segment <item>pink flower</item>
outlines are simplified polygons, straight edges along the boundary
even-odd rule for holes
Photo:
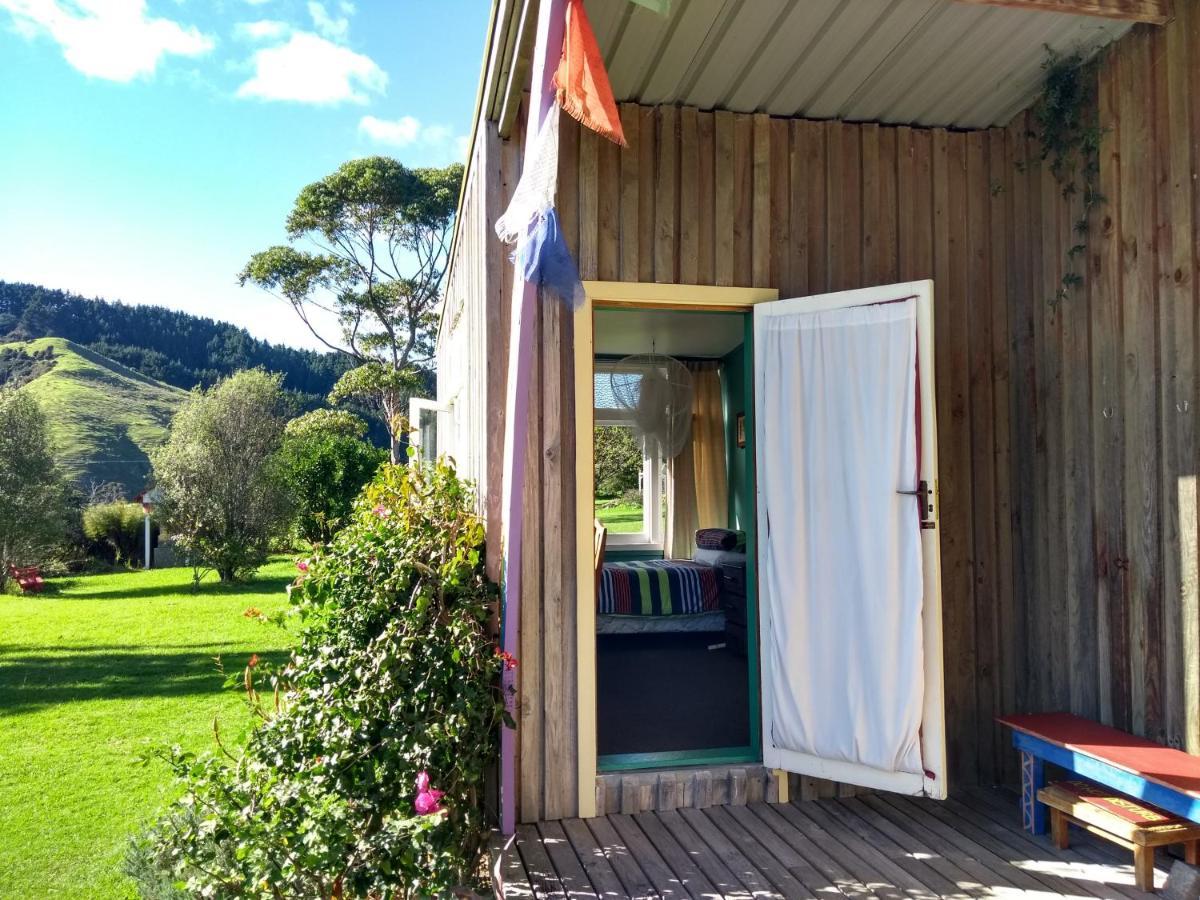
[[[510,671],[516,668],[518,664],[517,659],[510,653],[499,648],[496,648],[495,655],[499,657],[503,662],[505,671]]]
[[[296,563],[297,569],[302,572],[307,572],[309,568],[309,564],[307,560],[301,560]]]
[[[414,803],[414,808],[419,815],[429,815],[443,812],[444,808],[440,802],[444,795],[443,791],[435,790],[430,787],[430,780],[427,772],[423,771],[418,774],[416,781],[417,794]]]
[[[380,504],[373,507],[373,512],[377,517],[382,518],[389,516],[391,512],[388,508],[381,504]]]
[[[253,668],[257,666],[260,660],[258,654],[252,654],[248,661],[248,667]]]

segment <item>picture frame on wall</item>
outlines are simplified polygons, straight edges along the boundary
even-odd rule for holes
[[[745,413],[738,413],[736,417],[736,443],[739,448],[743,448],[746,446]]]

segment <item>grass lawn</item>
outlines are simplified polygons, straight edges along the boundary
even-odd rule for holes
[[[287,605],[284,587],[296,575],[292,562],[278,560],[263,568],[253,582],[229,587],[206,582],[199,594],[191,593],[191,570],[182,568],[50,580],[45,595],[0,596],[0,897],[122,898],[136,896],[119,869],[130,836],[176,794],[166,766],[156,761],[142,767],[138,755],[174,742],[193,750],[211,749],[212,718],[220,716],[223,738],[243,737],[250,719],[238,691],[225,689],[213,658],[219,655],[228,671],[241,671],[252,652],[279,661],[289,640],[285,631],[242,616],[251,605],[268,614]]]
[[[595,512],[596,516],[607,528],[610,533],[632,533],[641,531],[643,522],[643,507],[640,505],[617,503],[610,506],[597,503]],[[601,501],[607,503],[612,501]]]

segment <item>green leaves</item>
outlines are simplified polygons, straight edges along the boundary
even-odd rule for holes
[[[157,877],[185,882],[190,896],[361,898],[439,896],[475,877],[487,827],[482,801],[484,772],[495,756],[498,729],[505,716],[499,684],[501,663],[489,638],[487,622],[496,591],[484,578],[480,560],[485,528],[474,512],[473,494],[448,466],[384,466],[354,505],[346,525],[309,567],[290,594],[303,622],[299,645],[284,669],[264,680],[257,670],[247,675],[248,695],[264,719],[235,761],[172,754],[168,760],[184,782],[184,796],[141,844],[140,859],[153,861],[141,885]],[[424,772],[443,797],[446,813],[420,816],[414,810],[417,776]]]

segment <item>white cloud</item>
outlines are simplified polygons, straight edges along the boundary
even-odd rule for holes
[[[456,138],[455,143],[458,158],[462,161],[466,162],[470,149],[470,143],[471,139],[469,135],[461,135]]]
[[[341,6],[344,15],[335,18],[329,14],[323,3],[312,0],[306,4],[315,29],[320,35],[335,42],[343,43],[348,39],[350,23],[348,15],[354,11],[351,5],[348,11],[345,5]]]
[[[343,102],[366,103],[371,93],[382,93],[387,84],[387,75],[372,59],[309,32],[294,32],[284,44],[257,50],[253,56],[254,75],[238,88],[237,95],[243,97],[320,104],[335,104]]]
[[[235,25],[234,31],[236,36],[251,40],[269,40],[280,39],[291,33],[291,27],[288,23],[277,20],[268,20],[264,19],[251,22],[242,22]]]
[[[359,121],[359,131],[375,142],[396,148],[421,147],[437,150],[450,150],[460,158],[465,158],[469,138],[461,135],[456,136],[449,126],[438,124],[425,125],[415,117],[407,115],[394,119],[383,119],[367,114]]]
[[[170,19],[147,15],[145,0],[76,0],[72,4],[60,0],[0,0],[0,8],[11,12],[17,31],[27,37],[45,34],[59,44],[68,63],[85,75],[120,82],[128,82],[139,76],[153,74],[163,57],[169,55],[193,57],[205,54],[214,46],[214,40],[194,27],[182,25]]]

